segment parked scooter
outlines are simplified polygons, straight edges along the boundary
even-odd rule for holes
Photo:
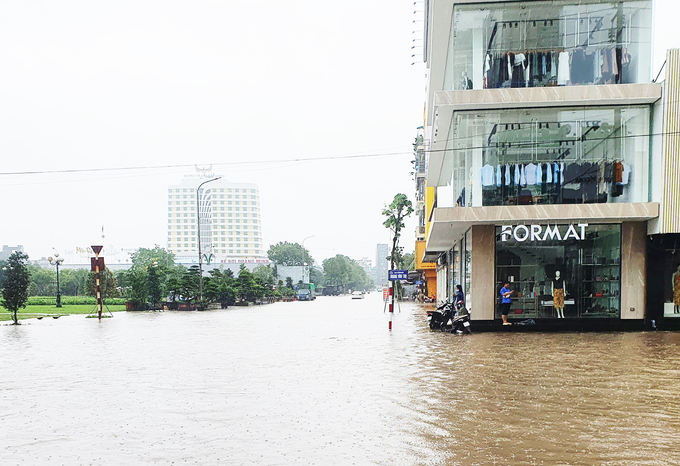
[[[454,305],[447,300],[433,311],[428,312],[429,327],[433,330],[447,331],[452,333],[467,334],[471,334],[471,327],[469,314],[466,308],[462,307],[458,310],[454,310]]]

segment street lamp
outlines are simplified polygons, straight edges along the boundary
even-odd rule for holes
[[[308,283],[310,282],[309,273],[309,266],[306,261],[304,262],[303,263],[303,277],[304,283]],[[315,236],[316,235],[311,235],[309,236],[304,238],[302,243],[303,253],[303,255],[305,251],[304,244],[306,240]]]
[[[48,257],[48,260],[51,265],[55,265],[56,267],[57,292],[56,297],[56,308],[62,308],[61,301],[60,287],[59,278],[59,266],[64,262],[64,258],[59,258],[59,253],[55,253],[55,257]]]
[[[199,304],[202,308],[202,262],[201,239],[200,209],[200,205],[199,198],[200,188],[204,185],[210,182],[215,181],[222,177],[217,177],[212,179],[205,181],[199,184],[196,190],[196,200],[197,222],[197,231],[198,247],[199,269]]]

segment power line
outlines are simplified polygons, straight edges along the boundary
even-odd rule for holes
[[[187,168],[193,167],[197,164],[176,164],[174,165],[152,165],[148,166],[114,167],[74,169],[52,170],[18,171],[16,172],[0,172],[0,176],[19,176],[49,174],[65,174],[90,173],[120,171],[153,170]],[[289,163],[312,162],[349,159],[389,157],[405,155],[411,155],[412,151],[406,152],[396,152],[376,154],[366,154],[344,155],[325,157],[316,157],[274,160],[250,161],[230,162],[212,163],[213,166],[227,166],[250,165],[274,164]]]
[[[609,141],[617,139],[664,136],[667,135],[678,135],[680,132],[663,132],[659,133],[650,133],[634,135],[625,135],[597,138],[590,138],[585,140],[577,139],[566,141],[565,139],[553,141],[520,142],[516,143],[504,143],[503,149],[515,147],[524,148],[532,148],[550,144],[551,148],[556,143],[563,142],[565,148],[570,144],[578,142],[598,142]],[[478,146],[471,146],[452,148],[429,150],[423,150],[427,153],[431,153],[461,151],[480,149],[487,149],[500,147],[497,145],[487,145]],[[444,142],[454,141],[467,139],[472,137],[466,137],[464,138],[454,138],[441,141]],[[483,138],[482,135],[477,137]]]

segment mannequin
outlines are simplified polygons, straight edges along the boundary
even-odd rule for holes
[[[557,313],[557,318],[564,318],[564,298],[566,294],[566,289],[564,281],[561,277],[560,271],[556,271],[555,278],[552,282],[553,305]]]
[[[672,284],[674,309],[674,313],[676,314],[680,313],[680,266],[679,264],[677,270],[672,276]]]
[[[463,90],[468,90],[473,88],[473,86],[472,82],[468,76],[467,71],[463,71],[461,77],[462,77],[461,88]]]

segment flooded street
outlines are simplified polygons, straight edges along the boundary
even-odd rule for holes
[[[101,322],[81,316],[25,322],[31,325],[0,327],[0,351],[3,356],[0,427],[3,437],[0,464],[175,464],[460,465],[488,464],[659,465],[680,463],[680,333],[548,334],[477,334],[461,336],[431,332],[426,326],[425,308],[406,302],[395,316],[393,331],[389,333],[380,294],[374,292],[361,301],[342,297],[319,297],[315,302],[300,302],[206,312],[120,313]]]

